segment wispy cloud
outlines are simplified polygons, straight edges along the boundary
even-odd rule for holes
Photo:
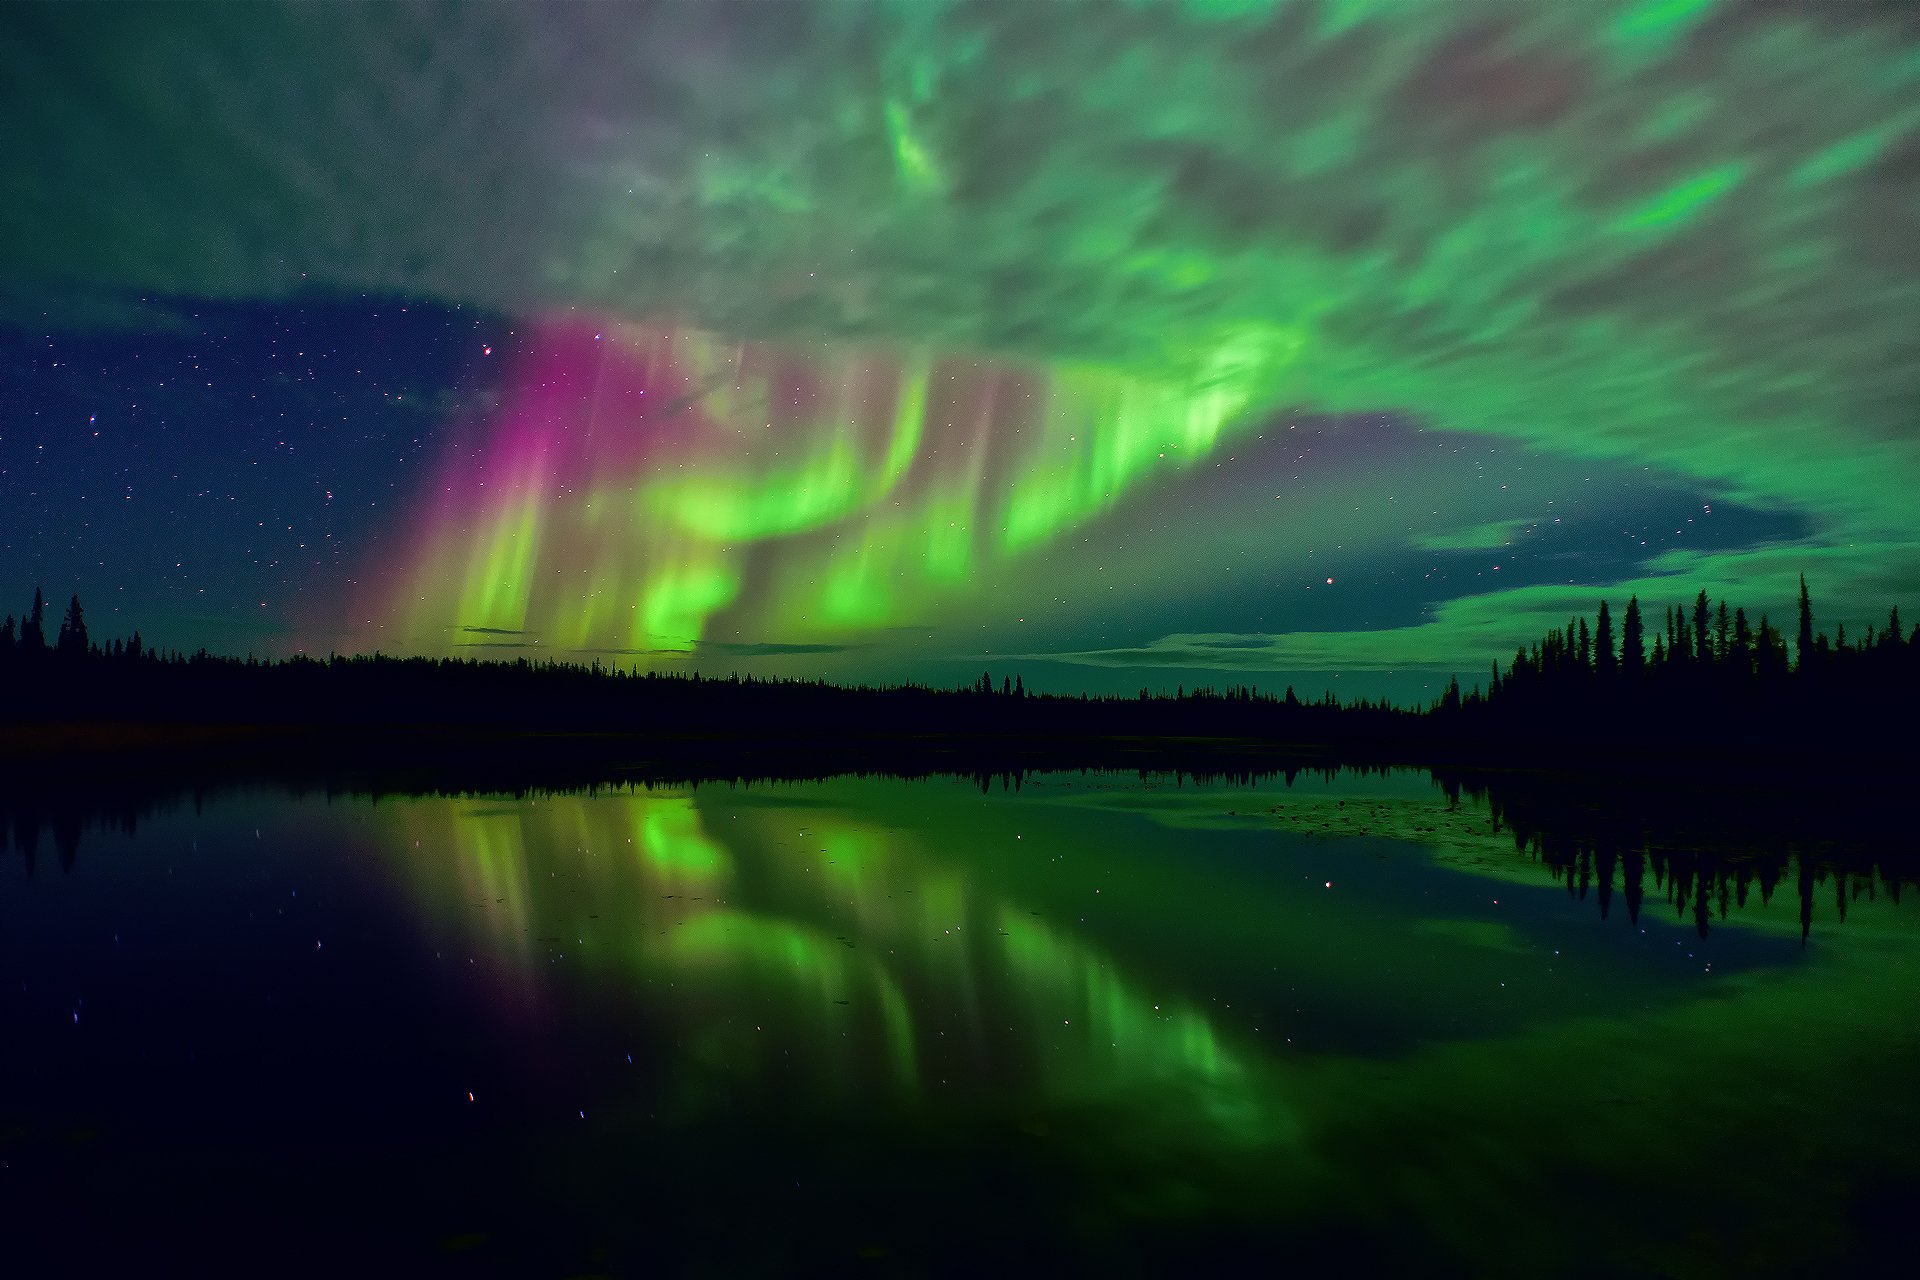
[[[872,647],[861,643],[810,643],[701,641],[696,646],[697,652],[738,656],[764,656],[838,654],[858,651]]]
[[[1491,550],[1507,547],[1534,527],[1538,521],[1531,519],[1513,519],[1482,523],[1459,529],[1422,534],[1414,538],[1413,543],[1417,548],[1430,551]]]
[[[306,290],[430,297],[524,313],[555,309],[680,319],[726,334],[896,344],[1231,385],[1246,408],[1198,447],[1221,446],[1275,405],[1404,411],[1442,431],[1484,433],[1535,449],[1654,468],[1739,500],[1811,513],[1816,557],[1844,594],[1920,550],[1911,499],[1919,478],[1920,166],[1913,163],[1920,71],[1902,6],[1708,3],[1663,11],[1517,0],[1257,10],[1215,22],[1168,4],[1092,30],[1079,6],[924,3],[856,10],[823,0],[774,6],[292,5],[254,8],[56,5],[21,24],[0,96],[12,151],[0,172],[0,274],[15,323],[135,324],[143,296],[282,299]],[[1220,662],[1449,662],[1493,623],[1460,602],[1420,628],[1255,642],[1198,631],[1147,648]],[[1493,548],[1516,535],[1504,520],[1428,537],[1426,550]],[[1082,442],[1096,472],[1139,420],[1118,409]],[[1710,575],[1774,572],[1772,561],[1726,557],[1695,567]],[[992,459],[994,474],[1026,464],[1027,434]],[[1532,598],[1502,594],[1507,639]],[[1730,589],[1772,593],[1775,577],[1747,577]],[[1271,554],[1292,554],[1309,535],[1288,530]],[[746,646],[738,656],[839,651]]]

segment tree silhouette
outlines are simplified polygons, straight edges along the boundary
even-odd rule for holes
[[[127,641],[92,642],[77,594],[59,631],[59,661],[29,659],[37,620],[30,615],[6,666],[31,677],[8,679],[0,720],[14,726],[89,723],[171,725],[272,724],[310,732],[313,751],[359,750],[395,726],[432,738],[482,727],[508,732],[699,735],[745,754],[748,744],[807,740],[874,748],[912,738],[949,752],[991,752],[1043,738],[1083,752],[1100,742],[1182,739],[1295,744],[1534,764],[1619,760],[1623,749],[1710,769],[1714,760],[1765,757],[1803,767],[1831,767],[1913,750],[1908,726],[1920,719],[1920,642],[1906,638],[1897,610],[1861,645],[1817,633],[1795,671],[1786,637],[1762,615],[1756,632],[1730,602],[1719,603],[1727,661],[1712,662],[1714,613],[1704,593],[1672,613],[1671,633],[1648,639],[1637,595],[1628,604],[1619,648],[1608,602],[1600,602],[1597,626],[1575,616],[1488,670],[1484,689],[1450,681],[1426,709],[1265,692],[1244,685],[1113,696],[1034,693],[1016,676],[994,684],[988,671],[956,688],[674,674],[554,662],[340,656],[257,660],[150,650],[137,632]],[[1680,733],[1649,736],[1648,725],[1685,725]]]
[[[57,652],[67,656],[84,656],[88,653],[89,639],[82,606],[76,593],[71,599],[69,607],[60,626],[57,642]]]
[[[1628,678],[1637,679],[1645,669],[1644,628],[1639,605],[1635,594],[1630,599],[1622,625],[1622,665]]]
[[[44,625],[45,603],[42,591],[36,587],[30,611],[22,626],[21,633],[21,648],[31,655],[43,652],[46,648]]]
[[[1796,655],[1799,666],[1805,669],[1814,651],[1813,621],[1809,594],[1804,573],[1799,578],[1798,626],[1796,640]]]

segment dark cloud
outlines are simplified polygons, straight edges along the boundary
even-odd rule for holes
[[[701,641],[696,648],[702,654],[760,657],[786,655],[841,654],[854,652],[873,647],[866,644],[849,644]]]

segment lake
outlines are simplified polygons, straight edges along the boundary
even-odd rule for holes
[[[469,796],[255,788],[0,802],[0,1218],[20,1276],[105,1271],[621,1275],[656,1273],[1325,1270],[1478,1275],[1773,1275],[1900,1270],[1920,1178],[1920,915],[1911,850],[1854,830],[1821,839],[1629,819],[1608,799],[1448,785],[1408,769],[1221,780],[1107,773],[611,786],[589,791]]]

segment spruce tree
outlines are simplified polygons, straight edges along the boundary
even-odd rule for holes
[[[80,601],[76,595],[71,598],[69,607],[62,621],[58,635],[57,650],[63,655],[85,657],[89,647],[89,638]]]
[[[30,612],[22,626],[21,635],[21,648],[29,653],[43,652],[46,648],[44,627],[45,601],[41,590],[36,587]]]
[[[1622,628],[1622,665],[1628,677],[1637,677],[1645,667],[1644,629],[1636,594],[1630,598]]]
[[[1804,574],[1800,574],[1799,584],[1799,608],[1796,644],[1797,661],[1800,669],[1805,669],[1814,649],[1813,622],[1809,594]]]

